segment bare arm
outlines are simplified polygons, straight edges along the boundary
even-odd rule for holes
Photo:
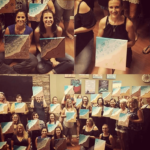
[[[10,35],[9,28],[7,27],[5,31],[6,36],[7,35]]]
[[[33,108],[34,108],[34,99],[32,95],[31,100],[31,102],[30,107]]]
[[[31,32],[29,36],[30,40],[30,46],[31,46],[33,34],[33,32]]]
[[[62,111],[61,116],[63,118],[67,117],[66,116],[65,113],[65,107]]]
[[[106,19],[107,17],[103,18],[102,18],[99,23],[98,35],[96,36],[101,37],[103,36],[103,35],[106,22]]]
[[[31,140],[32,139],[28,138],[28,145],[27,150],[30,150]]]
[[[139,119],[135,120],[130,119],[130,121],[134,122],[135,123],[143,123],[144,119],[142,110],[138,110],[137,114]]]
[[[47,104],[44,97],[43,98],[43,107],[47,107]]]
[[[110,145],[106,143],[106,146],[112,149],[114,148],[114,139],[110,134],[109,140],[111,145]]]
[[[14,142],[15,141],[11,140],[11,150],[15,149],[13,148],[14,146]]]
[[[23,114],[28,114],[29,111],[26,103],[25,104],[25,113]]]
[[[11,113],[15,113],[15,105],[14,104],[16,103],[12,103],[10,111]]]
[[[40,37],[40,33],[39,28],[38,26],[35,30],[35,35],[34,39],[35,37],[35,42],[36,46],[41,53],[41,49],[39,41]]]
[[[49,10],[51,10],[55,15],[55,8],[53,2],[50,0],[47,4]]]
[[[37,149],[37,137],[35,140],[35,145]]]

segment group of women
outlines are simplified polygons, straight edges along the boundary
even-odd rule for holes
[[[150,122],[149,123],[150,111],[150,98],[147,98],[147,104],[142,106],[136,98],[132,98],[126,99],[122,98],[117,102],[114,98],[110,99],[109,103],[105,103],[102,97],[98,98],[96,103],[90,103],[88,97],[79,95],[77,98],[82,98],[82,104],[78,107],[74,104],[76,104],[76,100],[75,96],[71,95],[66,95],[62,100],[60,113],[51,113],[50,106],[48,111],[49,117],[47,122],[44,117],[45,112],[44,108],[48,107],[43,97],[42,98],[36,97],[37,98],[32,98],[30,106],[34,111],[31,116],[30,120],[39,120],[40,130],[29,131],[27,119],[29,119],[27,115],[28,111],[27,105],[24,114],[18,113],[14,113],[14,102],[10,107],[10,103],[7,101],[3,92],[0,92],[0,103],[4,103],[8,105],[8,114],[0,114],[0,122],[5,122],[12,121],[14,126],[14,133],[8,134],[3,134],[0,127],[1,137],[1,141],[7,141],[8,147],[12,150],[14,145],[22,146],[26,146],[28,150],[31,148],[34,150],[37,148],[37,142],[39,138],[51,138],[51,143],[50,150],[55,148],[54,139],[64,138],[69,141],[71,146],[75,146],[72,142],[72,135],[77,135],[78,140],[80,134],[89,135],[90,141],[89,147],[80,146],[80,150],[94,150],[95,138],[98,138],[106,141],[105,149],[108,150],[115,148],[116,144],[116,140],[118,136],[121,149],[124,150],[142,149],[143,145],[142,142],[144,142],[144,147],[149,146],[148,141]],[[118,121],[107,117],[103,117],[104,109],[105,106],[115,108],[120,108],[120,112],[125,114],[129,114],[129,123],[128,127],[118,125]],[[92,117],[92,107],[102,107],[101,117]],[[80,119],[79,115],[80,109],[89,109],[89,119]],[[76,122],[67,122],[66,117],[66,112],[75,112],[76,118]],[[56,129],[49,133],[47,128],[48,124],[56,124]],[[59,104],[57,96],[52,98],[51,104]],[[16,102],[21,103],[22,99],[21,95],[16,95]],[[9,114],[12,113],[12,115]]]

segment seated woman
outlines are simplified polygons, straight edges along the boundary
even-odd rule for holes
[[[106,141],[105,150],[112,150],[114,147],[114,140],[113,136],[109,133],[109,128],[107,124],[105,124],[102,126],[102,130],[103,132],[104,133],[100,134],[99,138]]]
[[[29,111],[26,103],[25,104],[25,112],[23,113],[18,113],[19,116],[22,124],[24,125],[24,129],[26,127],[27,123],[27,115]],[[22,97],[19,93],[16,97],[16,101],[18,103],[22,103]],[[15,113],[15,101],[14,103],[12,103],[11,108],[10,112],[11,110],[11,113]]]
[[[131,21],[123,15],[122,14],[123,7],[122,4],[122,0],[109,0],[108,3],[109,16],[107,16],[100,20],[99,26],[98,37],[112,38],[117,39],[128,40],[127,47],[127,52],[126,67],[126,71],[118,71],[114,73],[129,73],[129,69],[131,65],[132,59],[132,52],[131,48],[135,43],[135,37],[133,25]],[[99,74],[103,74],[112,73],[112,69],[108,69],[100,67],[98,73]]]
[[[25,73],[31,72],[31,70],[37,66],[37,59],[33,54],[29,53],[29,59],[19,59],[15,61],[19,62],[11,68],[11,67],[7,65],[10,65],[12,63],[13,59],[7,59],[6,61],[5,57],[4,52],[1,52],[0,55],[0,65],[3,65],[3,68],[4,69],[0,69],[0,74],[6,73],[22,73],[27,72]],[[14,24],[10,26],[7,27],[5,31],[5,35],[21,35],[21,34],[25,35],[29,35],[30,37],[30,44],[31,46],[31,41],[33,33],[32,30],[33,32],[32,28],[28,27],[26,24],[27,20],[26,13],[24,11],[20,10],[19,9],[16,13],[16,24]],[[13,68],[14,71],[12,72],[12,71],[10,72]],[[4,65],[2,64],[6,64]]]
[[[55,124],[61,128],[62,131],[63,129],[63,128],[61,124],[58,120],[57,121],[54,113],[50,113],[49,117],[49,121],[47,123],[47,127],[49,123],[50,124]],[[54,136],[54,131],[50,132],[49,131],[47,135],[50,137]]]
[[[11,150],[14,150],[14,145],[19,146],[25,146],[26,148],[26,150],[30,150],[30,145],[31,147],[30,143],[31,145],[30,141],[31,141],[29,137],[28,138],[28,134],[25,130],[23,124],[19,124],[18,123],[17,128],[11,140]]]
[[[46,38],[57,37],[61,37],[62,35],[62,29],[58,26],[56,24],[54,20],[54,15],[52,11],[48,10],[44,10],[42,13],[40,22],[40,26],[35,30],[35,39],[37,47],[39,51],[39,53],[37,56],[38,62],[37,69],[38,73],[43,74],[45,73],[56,74],[72,73],[74,69],[74,63],[73,58],[66,53],[64,58],[51,58],[48,60],[43,59],[45,58],[41,58],[41,48],[39,42],[40,38]]]
[[[88,135],[90,136],[89,145],[89,147],[88,148],[83,146],[80,147],[80,150],[94,150],[95,138],[99,136],[99,131],[97,127],[97,125],[96,127],[92,118],[88,118],[90,119],[87,119],[86,124],[83,128],[81,134]]]

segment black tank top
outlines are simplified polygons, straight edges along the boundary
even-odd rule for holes
[[[110,133],[109,136],[105,137],[104,137],[102,133],[102,138],[101,139],[106,141],[107,144],[111,145],[110,140],[109,141]],[[105,150],[112,150],[112,149],[106,146],[105,145]]]

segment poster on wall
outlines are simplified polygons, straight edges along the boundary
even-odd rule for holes
[[[28,148],[25,146],[20,146],[14,145],[14,150],[26,150]]]
[[[50,148],[50,138],[49,137],[47,138],[37,138],[37,150],[49,150]]]
[[[39,120],[28,120],[28,125],[27,123],[28,131],[41,130]]]
[[[15,102],[15,113],[25,113],[25,103],[22,102],[20,103]]]
[[[3,135],[4,134],[14,133],[14,126],[13,122],[2,122],[1,125]]]
[[[120,95],[123,96],[130,96],[130,86],[121,86]]]
[[[116,74],[107,74],[107,79],[116,79]]]
[[[79,136],[79,145],[86,147],[89,147],[89,139],[90,141],[89,137],[91,136],[87,135],[81,134]]]
[[[80,105],[81,107],[82,102],[82,99],[78,99],[78,97],[76,100],[76,104],[75,104],[78,109]]]
[[[123,126],[128,127],[129,123],[129,118],[130,114],[128,114],[120,113],[119,117],[118,124],[119,125]]]
[[[112,84],[112,89],[115,88],[120,88],[122,84],[122,81],[113,81]]]
[[[67,85],[65,86],[64,87],[64,92],[65,96],[67,94],[74,94],[73,86]]]
[[[102,92],[102,98],[105,100],[110,100],[111,98],[111,92]]]
[[[99,86],[98,91],[99,93],[103,92],[107,92],[108,90],[108,80],[100,80],[99,82]]]
[[[97,67],[101,67],[110,69],[114,69],[121,70],[125,71],[126,67],[126,63],[127,49],[127,40],[114,39],[110,38],[96,37],[96,49],[95,66]]]
[[[88,119],[89,117],[89,109],[80,109],[79,116],[80,119]]]
[[[85,94],[95,94],[95,80],[85,80]]]
[[[56,37],[58,38],[54,37],[56,38],[40,38],[41,53],[41,57],[45,59],[56,58],[60,58],[65,57],[65,38],[63,37]]]
[[[102,79],[104,77],[101,75],[97,74],[93,74],[93,79]]]
[[[150,86],[141,86],[141,95],[139,95],[143,98],[149,98],[150,96]]]
[[[60,113],[61,109],[61,105],[59,103],[57,104],[50,104],[50,111],[48,112],[53,113]]]
[[[5,35],[4,37],[5,43],[4,47],[5,51],[5,59],[29,59],[29,55],[30,43],[29,35]]]
[[[92,107],[92,116],[95,117],[101,117],[102,107]]]
[[[134,97],[132,96],[139,97],[141,93],[141,86],[132,86],[132,91],[131,96]]]
[[[73,85],[73,89],[75,94],[81,94],[81,80],[77,79],[71,79],[71,85]]]
[[[113,88],[112,93],[112,97],[116,97],[120,96],[120,87],[118,88]]]
[[[78,74],[79,78],[89,79],[87,78],[89,78],[89,74],[79,74],[79,76]]]
[[[0,142],[0,150],[3,150],[4,148],[7,149],[7,142],[5,140],[4,142]]]
[[[76,113],[74,112],[66,112],[66,122],[76,122]]]
[[[115,120],[119,120],[120,112],[121,114],[121,109],[117,108],[114,108],[113,110],[110,118]]]
[[[75,74],[65,74],[65,78],[75,78]]]
[[[91,103],[97,103],[97,99],[101,97],[101,95],[99,94],[91,94]]]
[[[0,103],[0,114],[8,114],[8,108],[7,104],[4,104]]]
[[[58,139],[55,139],[54,143],[55,145],[55,150],[67,150],[67,147],[66,138],[62,138]]]
[[[104,140],[99,139],[95,139],[95,141],[94,150],[105,150],[106,141]]]
[[[104,110],[103,117],[110,117],[112,113],[113,109],[114,108],[108,107],[104,107]]]

